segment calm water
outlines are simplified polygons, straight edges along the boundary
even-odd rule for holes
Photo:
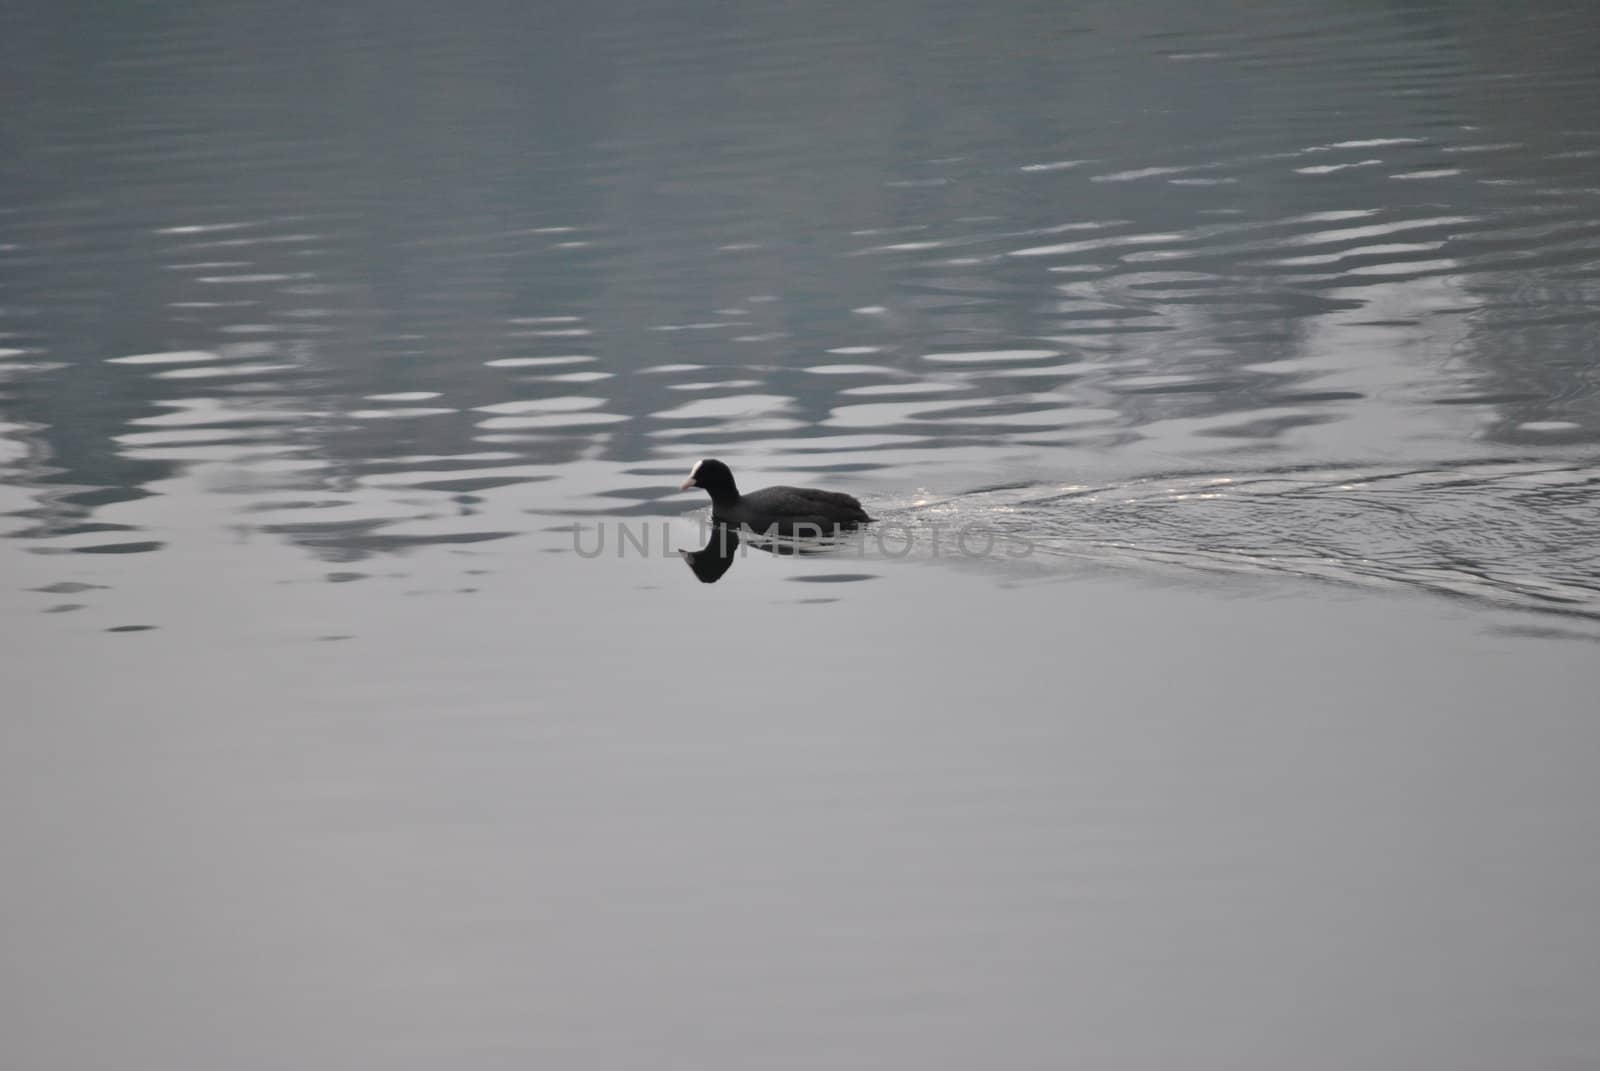
[[[1425,2],[857,4],[55,4],[18,0],[0,14],[0,635],[8,683],[0,758],[1,1063],[8,1069],[534,1068],[1559,1069],[1600,1067],[1600,857],[1594,835],[1600,668],[1600,15],[1580,0]],[[675,552],[700,545],[704,500],[675,490],[695,458],[724,457],[747,485],[813,483],[857,493],[882,520],[878,536],[817,556],[743,555],[710,587]]]

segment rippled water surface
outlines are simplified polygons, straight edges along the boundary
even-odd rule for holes
[[[8,673],[0,835],[10,861],[0,1060],[7,1068],[549,1067],[1563,1069],[1600,1065],[1600,857],[1593,848],[1600,606],[1600,15],[1578,0],[1446,3],[844,4],[20,4],[0,12],[0,636]],[[793,482],[852,492],[881,523],[822,555],[741,552],[707,575],[703,497],[676,490],[694,459],[725,458],[747,488]]]

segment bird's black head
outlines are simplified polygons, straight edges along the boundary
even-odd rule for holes
[[[689,475],[680,486],[680,490],[686,490],[695,487],[705,488],[715,502],[738,498],[738,492],[731,471],[726,464],[717,459],[707,458],[696,462]]]

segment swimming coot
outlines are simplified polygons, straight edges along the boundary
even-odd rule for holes
[[[801,534],[824,534],[842,528],[851,528],[872,521],[856,498],[844,493],[785,486],[770,487],[742,495],[738,491],[731,470],[720,460],[708,458],[697,462],[679,489],[704,488],[711,496],[713,520],[720,523],[745,526],[758,532],[786,535]]]

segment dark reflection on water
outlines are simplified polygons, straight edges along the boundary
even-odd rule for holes
[[[771,535],[725,524],[706,525],[704,545],[694,550],[680,549],[678,553],[697,578],[706,583],[715,583],[727,573],[736,560],[752,549],[782,557],[816,557],[841,556],[854,551],[858,557],[864,557],[869,537],[864,533],[837,533],[829,535]],[[874,573],[824,573],[812,572],[789,576],[788,580],[817,583],[845,583],[873,579]],[[596,556],[604,550],[602,540],[594,550]],[[639,536],[630,533],[635,541]]]
[[[1,774],[23,885],[17,974],[0,1037],[25,1035],[33,1066],[216,1066],[248,1048],[247,1066],[524,1067],[797,1066],[1593,1067],[1593,892],[1588,662],[1600,606],[1600,19],[1592,2],[982,3],[669,4],[8,2],[0,24],[0,561],[15,597],[0,615],[39,678]],[[806,555],[724,553],[683,535],[704,503],[675,490],[690,461],[714,453],[761,483],[822,484],[858,495],[896,541]],[[649,524],[653,561],[578,560],[572,533],[591,524]],[[936,552],[939,529],[995,537],[984,553]],[[132,1063],[80,1020],[147,1044]],[[69,990],[96,1014],[62,1013]]]
[[[1195,460],[1236,469],[1505,452],[1570,460],[1600,436],[1594,388],[1600,267],[1600,145],[1586,8],[1546,4],[1539,19],[1421,5],[1355,11],[1304,3],[1275,22],[1236,26],[1178,5],[1127,12],[1020,5],[984,12],[809,7],[804,17],[663,6],[515,11],[462,20],[417,5],[399,19],[221,4],[81,18],[73,6],[22,5],[10,18],[3,60],[27,105],[12,117],[0,231],[7,473],[33,493],[11,534],[44,547],[131,553],[161,550],[135,502],[192,475],[236,525],[274,534],[334,560],[515,533],[513,508],[671,510],[652,461],[715,448],[786,471],[852,473],[867,487],[960,489],[948,472],[1142,476]]]
[[[704,583],[714,583],[721,579],[732,566],[742,544],[738,530],[722,525],[713,527],[704,546],[696,550],[680,550],[679,553],[696,577]]]

